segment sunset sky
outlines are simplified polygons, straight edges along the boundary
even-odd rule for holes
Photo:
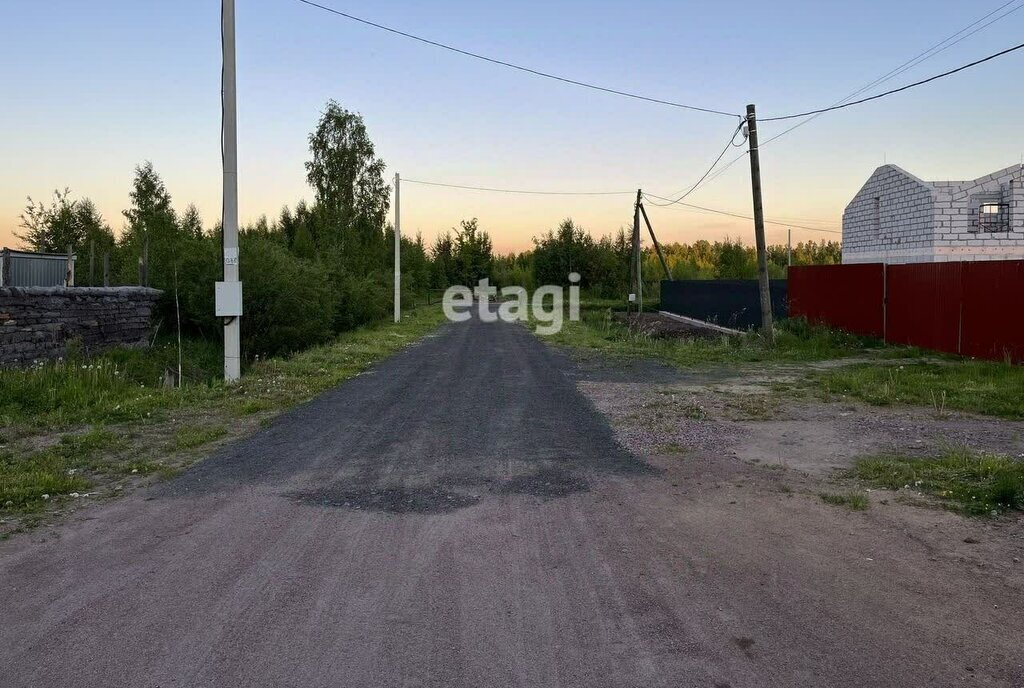
[[[469,185],[553,191],[647,191],[664,196],[692,185],[724,146],[737,120],[639,102],[530,76],[400,38],[289,0],[238,0],[240,213],[247,222],[312,196],[305,182],[306,138],[328,98],[362,114],[381,157],[405,178]],[[604,86],[736,113],[753,101],[763,118],[830,105],[1003,4],[1003,0],[972,3],[907,0],[736,2],[512,2],[321,0],[322,4],[479,53]],[[45,199],[58,187],[94,200],[115,231],[121,229],[134,165],[152,159],[180,210],[193,201],[211,225],[220,213],[220,3],[216,0],[145,1],[7,0],[0,10],[0,83],[4,94],[0,120],[0,245],[11,245],[26,196]],[[1014,118],[1023,105],[1024,51],[883,101],[825,115],[763,149],[766,215],[807,225],[838,229],[843,207],[875,168],[888,160],[925,179],[971,179],[1022,160],[1023,147]],[[403,229],[429,238],[475,215],[501,251],[526,249],[534,237],[570,215],[595,235],[611,233],[631,220],[632,197],[541,197],[460,191],[410,185],[403,186]],[[884,91],[1021,43],[1023,10],[1010,15],[884,85]],[[752,236],[751,222],[674,209],[649,209],[663,242]],[[749,215],[749,168],[743,160],[688,199],[693,203]],[[794,240],[837,238],[800,228]],[[785,227],[769,226],[769,242],[784,242]],[[762,139],[781,131],[787,123],[764,123]]]

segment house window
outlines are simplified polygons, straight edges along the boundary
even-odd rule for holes
[[[978,232],[1005,232],[1009,230],[1009,204],[1003,203],[986,202],[981,204],[978,211]]]

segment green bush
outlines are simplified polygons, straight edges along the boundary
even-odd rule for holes
[[[334,309],[333,328],[338,332],[349,330],[385,318],[393,311],[393,285],[390,281],[386,282],[381,276],[360,276],[348,272],[342,263],[331,271],[330,289],[333,297]]]
[[[243,348],[247,356],[259,355],[266,356],[293,352],[325,341],[331,337],[334,318],[334,301],[327,271],[319,264],[296,257],[278,243],[262,237],[243,235],[241,249],[245,258],[241,263],[241,277],[243,282],[244,316],[242,322]]]

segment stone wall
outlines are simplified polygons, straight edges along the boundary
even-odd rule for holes
[[[0,366],[28,365],[37,360],[54,359],[65,355],[69,343],[73,341],[85,351],[92,352],[118,346],[147,346],[151,332],[151,319],[161,291],[140,287],[87,288],[68,287],[1,287],[0,292]]]

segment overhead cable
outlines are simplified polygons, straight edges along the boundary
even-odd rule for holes
[[[931,77],[894,89],[875,95],[842,104],[795,114],[763,118],[758,118],[760,122],[779,121],[805,117],[812,115],[817,115],[858,105],[890,96],[958,73],[1009,54],[1024,48],[1024,43],[1011,47],[983,58]]]
[[[741,219],[752,220],[754,218],[750,216],[687,203],[665,204],[667,205],[678,205],[683,207],[710,213],[733,217]],[[835,234],[842,234],[842,230],[833,230],[817,227],[813,227],[791,223],[766,219],[764,223],[782,226]],[[649,200],[654,199],[665,201],[670,201],[668,199],[644,192],[643,196]]]
[[[301,3],[362,24],[422,43],[493,64],[537,76],[581,87],[629,98],[687,110],[732,117],[737,117],[741,115],[720,110],[676,102],[624,91],[564,77],[462,49],[355,16],[310,0],[296,0]]]
[[[537,195],[572,196],[597,196],[620,195],[634,195],[636,191],[551,191],[508,189],[463,185],[402,178],[401,182],[466,190],[516,194]]]

